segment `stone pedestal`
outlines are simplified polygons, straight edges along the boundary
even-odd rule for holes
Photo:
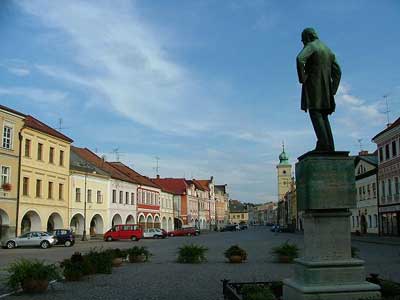
[[[351,258],[351,241],[349,213],[349,208],[355,207],[356,203],[354,167],[353,159],[348,156],[348,152],[336,152],[322,155],[313,153],[302,156],[296,166],[297,194],[298,210],[305,210],[304,219],[304,257],[295,260],[295,273],[294,278],[284,280],[283,300],[343,300],[380,299],[379,286],[370,283],[365,280],[364,261]]]

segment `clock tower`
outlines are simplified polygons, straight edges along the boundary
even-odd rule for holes
[[[283,200],[286,193],[290,190],[292,167],[290,163],[289,162],[289,158],[285,151],[284,144],[282,146],[283,149],[282,152],[279,156],[279,160],[280,160],[279,164],[277,165],[278,185],[278,201]]]

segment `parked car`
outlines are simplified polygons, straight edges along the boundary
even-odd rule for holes
[[[75,238],[71,230],[69,229],[56,229],[53,231],[49,233],[52,235],[57,239],[56,245],[63,245],[67,247],[73,246],[75,242]]]
[[[167,237],[167,233],[165,230],[157,228],[148,228],[150,229],[145,229],[143,233],[143,237],[146,238],[163,238]]]
[[[133,241],[138,241],[143,238],[143,231],[138,225],[134,224],[127,224],[123,225],[116,225],[105,233],[103,237],[105,241],[111,241],[116,240],[129,239]]]
[[[178,229],[168,232],[168,236],[172,236],[170,237],[177,236],[196,236],[200,234],[200,230],[194,227],[188,227],[184,228]]]
[[[240,224],[239,226],[240,230],[243,230],[248,229],[248,225],[246,224]]]
[[[275,224],[274,226],[273,224],[270,230],[272,232],[282,232],[280,225]]]
[[[230,225],[226,225],[222,228],[221,229],[220,231],[222,232],[227,231],[238,231],[240,230],[240,226],[237,224],[228,224]]]
[[[2,246],[8,249],[11,249],[17,247],[27,247],[38,246],[44,249],[46,249],[52,246],[57,242],[56,238],[52,235],[46,232],[34,231],[36,232],[30,232],[26,233],[14,238],[6,240],[7,241],[2,242]]]

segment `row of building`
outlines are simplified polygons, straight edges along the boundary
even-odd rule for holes
[[[116,224],[138,224],[143,228],[157,227],[169,230],[186,226],[195,226],[201,229],[210,229],[223,226],[229,221],[227,185],[215,185],[213,177],[206,179],[162,178],[149,178],[140,174],[128,166],[120,162],[110,162],[87,148],[80,148],[72,145],[72,139],[31,116],[0,105],[0,122],[2,133],[0,152],[0,239],[33,230],[50,231],[56,228],[72,228],[77,235],[98,236]]]
[[[357,156],[353,156],[354,160],[354,172],[356,187],[356,207],[351,210],[351,214],[350,220],[352,232],[359,234],[374,234],[394,236],[400,236],[400,118],[372,138],[372,141],[377,145],[377,149],[372,154],[367,151],[360,151]],[[291,230],[303,230],[303,212],[297,210],[296,189],[296,185],[294,177],[292,175],[292,167],[289,163],[284,149],[279,158],[281,162],[277,165],[278,177],[278,192],[279,198],[276,215],[277,219],[277,223]]]

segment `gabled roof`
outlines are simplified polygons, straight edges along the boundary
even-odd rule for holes
[[[147,186],[160,189],[160,187],[148,178],[140,174],[124,164],[120,162],[110,162],[111,165],[134,181],[141,185]]]
[[[183,178],[156,178],[151,180],[160,186],[167,191],[172,193],[176,195],[183,195],[187,193],[187,187],[188,187],[185,179]]]
[[[225,184],[223,185],[214,185],[214,187],[215,191],[219,191],[225,194],[226,192],[226,187],[227,185]]]
[[[196,189],[200,190],[205,191],[205,190],[201,184],[195,179],[191,179],[193,180],[185,180],[189,185],[192,184],[194,185]]]
[[[70,157],[70,170],[73,170],[83,172],[87,172],[88,168],[92,169],[94,171],[98,174],[106,176],[110,176],[110,174],[103,170],[90,163],[89,161],[79,155],[79,151],[76,151],[76,149],[80,149],[73,146],[71,146]]]
[[[395,122],[385,129],[377,134],[377,135],[372,138],[372,142],[373,141],[380,136],[385,133],[398,126],[400,126],[400,118],[398,118]]]
[[[137,183],[114,167],[109,163],[98,156],[87,148],[80,148],[72,146],[70,148],[82,158],[89,162],[89,163],[102,170],[109,174],[112,178],[128,182],[137,184]]]
[[[209,191],[210,191],[209,185],[211,182],[211,180],[196,180],[203,188],[204,190]]]
[[[20,112],[7,107],[0,104],[0,109],[3,110],[4,110],[13,114],[14,114],[18,115],[22,117],[26,117],[26,115]]]
[[[73,140],[56,130],[50,127],[44,123],[33,117],[34,116],[27,115],[25,119],[25,122],[24,127],[28,127],[39,131],[58,138],[68,142],[72,144]]]

